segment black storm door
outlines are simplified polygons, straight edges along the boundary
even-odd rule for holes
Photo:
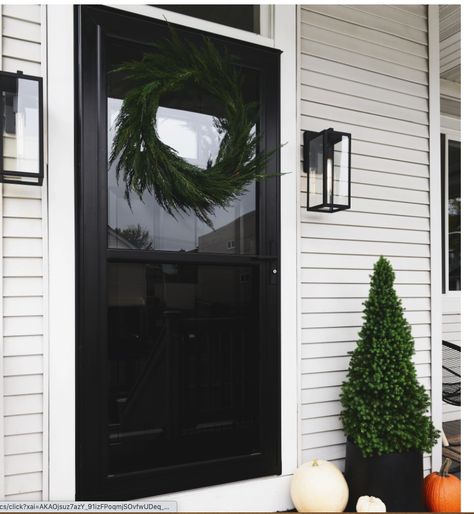
[[[110,71],[120,64],[154,50],[153,44],[170,34],[167,24],[104,7],[82,6],[76,9],[77,33],[77,171],[78,283],[77,421],[77,500],[123,500],[280,473],[279,210],[279,101],[279,52],[209,34],[215,46],[237,56],[242,73],[245,99],[259,103],[261,115],[255,129],[262,136],[260,151],[276,150],[267,166],[268,179],[252,186],[226,209],[216,209],[212,229],[192,215],[171,217],[146,193],[141,200],[132,194],[129,205],[124,197],[124,183],[107,162],[115,129],[115,121],[130,84],[124,77]],[[204,168],[208,159],[216,156],[221,136],[214,127],[213,120],[223,109],[206,91],[190,90],[162,97],[157,119],[158,136],[187,160]],[[179,36],[201,45],[202,33],[175,26]]]

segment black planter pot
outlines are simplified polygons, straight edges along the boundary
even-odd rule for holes
[[[346,446],[345,476],[349,487],[349,499],[346,511],[355,511],[357,501],[360,496],[375,496],[379,498],[385,503],[387,512],[424,512],[423,477],[423,457],[422,453],[414,451],[404,453],[383,455],[364,458],[361,451],[355,444],[348,440]]]

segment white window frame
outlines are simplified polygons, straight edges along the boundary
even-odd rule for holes
[[[287,172],[282,178],[281,197],[281,240],[285,242],[281,247],[281,401],[282,474],[161,496],[176,500],[180,510],[241,510],[273,511],[292,509],[292,504],[288,493],[291,476],[297,466],[299,455],[298,435],[299,371],[298,359],[300,342],[299,313],[298,239],[299,235],[299,161],[297,73],[297,5],[266,6],[262,21],[271,37],[256,34],[144,5],[116,5],[117,9],[202,30],[248,42],[281,50],[281,143],[281,169]],[[74,84],[74,6],[49,4],[47,8],[48,42],[47,46],[48,84],[47,92],[49,129],[48,137],[49,167],[48,177],[49,261],[49,416],[47,422],[49,426],[49,470],[49,500],[75,500],[75,477],[76,428],[75,359],[76,347],[75,260],[74,105],[75,101]]]
[[[443,296],[449,303],[449,299],[460,299],[461,294],[461,290],[449,290],[449,235],[448,230],[449,224],[448,207],[449,185],[449,141],[455,141],[461,143],[460,131],[458,130],[443,128],[443,124],[442,122],[441,134],[445,136],[444,147],[444,182],[442,185],[442,191],[444,202],[444,211],[442,214],[444,221],[444,232],[442,236],[444,243],[444,291]]]

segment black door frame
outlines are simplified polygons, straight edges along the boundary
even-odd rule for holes
[[[77,269],[76,281],[77,295],[76,444],[76,498],[84,500],[122,500],[281,473],[280,312],[279,262],[280,258],[280,179],[274,176],[259,184],[259,254],[255,256],[223,256],[212,254],[183,255],[162,251],[142,252],[107,250],[107,132],[105,57],[106,37],[118,37],[142,43],[156,39],[156,34],[166,29],[166,23],[106,7],[78,6],[75,11],[76,49],[76,113]],[[106,383],[100,367],[106,362],[106,287],[107,261],[177,262],[182,259],[189,263],[239,265],[251,265],[259,269],[261,298],[260,342],[263,355],[260,376],[263,415],[260,429],[263,445],[262,453],[217,461],[175,466],[117,476],[106,476],[104,472],[107,447],[104,428],[106,423]],[[279,51],[206,33],[215,42],[223,44],[232,52],[243,58],[243,65],[259,70],[264,78],[261,82],[261,122],[265,129],[262,145],[263,150],[278,149],[280,142],[280,80]],[[266,168],[273,175],[279,168],[279,151],[275,151]],[[193,39],[201,37],[202,31],[175,26],[176,30]]]

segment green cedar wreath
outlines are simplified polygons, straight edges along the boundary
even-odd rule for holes
[[[135,192],[141,198],[147,190],[167,212],[174,216],[179,212],[186,214],[194,212],[200,220],[212,226],[210,218],[216,207],[226,207],[246,190],[246,186],[253,181],[263,178],[265,166],[271,154],[258,152],[258,139],[255,128],[258,117],[257,105],[244,102],[242,94],[242,77],[231,55],[220,53],[208,38],[203,38],[202,47],[180,39],[172,30],[171,38],[156,46],[156,52],[146,54],[141,61],[133,61],[120,66],[115,71],[122,72],[136,84],[125,97],[116,124],[116,134],[113,141],[109,164],[116,161],[117,181],[122,174],[126,188],[125,196],[130,203],[130,193]],[[190,86],[206,91],[223,105],[223,116],[214,118],[214,124],[222,138],[217,156],[213,162],[209,159],[206,170],[187,162],[179,156],[175,150],[161,141],[157,134],[156,125],[157,111],[163,96],[168,93],[185,92]]]

